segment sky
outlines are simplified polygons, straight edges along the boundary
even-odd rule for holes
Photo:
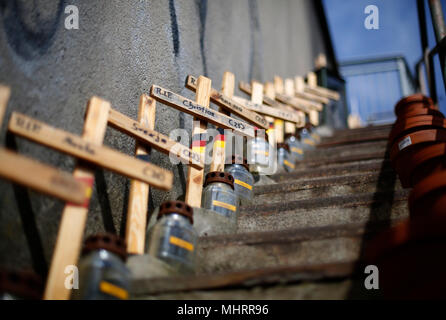
[[[422,55],[416,0],[323,0],[325,10],[336,56],[339,62],[357,59],[397,55],[403,55],[406,59],[413,75],[415,65]],[[364,26],[364,20],[369,15],[363,12],[368,5],[376,5],[379,10],[379,30],[367,30]],[[445,90],[437,58],[436,78],[440,107],[442,111],[446,112],[446,101]],[[429,12],[428,6],[426,5],[429,45],[430,49],[435,46],[435,38]],[[446,7],[446,0],[442,0],[443,11]]]

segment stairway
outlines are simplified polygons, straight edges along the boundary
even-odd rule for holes
[[[332,137],[324,138],[316,149],[305,153],[305,160],[298,163],[294,172],[277,174],[270,177],[278,183],[254,187],[255,197],[252,205],[241,207],[237,234],[202,237],[197,249],[198,263],[197,275],[171,278],[132,279],[132,298],[141,299],[340,299],[373,297],[373,293],[365,290],[363,284],[365,276],[360,257],[367,240],[376,233],[408,217],[407,201],[408,192],[402,188],[391,166],[386,153],[387,140],[391,125],[338,131]]]

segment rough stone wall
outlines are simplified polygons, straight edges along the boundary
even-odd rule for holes
[[[206,75],[212,79],[214,88],[219,88],[224,70],[235,72],[236,81],[256,79],[262,81],[271,80],[275,74],[285,77],[304,74],[312,69],[314,56],[325,50],[317,16],[311,0],[155,0],[151,1],[137,0],[126,1],[114,0],[0,0],[0,83],[12,86],[12,95],[0,135],[2,143],[6,142],[5,125],[11,111],[21,112],[73,133],[81,134],[86,102],[94,94],[112,102],[112,107],[136,119],[139,96],[148,92],[151,84],[158,84],[193,99],[194,94],[183,87],[186,75]],[[19,188],[0,179],[0,266],[16,268],[33,268],[44,275],[50,261],[64,204],[60,201]],[[86,234],[107,230],[123,235],[129,185],[128,180],[111,172],[96,170],[96,184],[88,220]],[[70,157],[19,138],[12,138],[9,143],[16,143],[19,152],[68,171],[74,170],[75,161]],[[150,190],[150,212],[164,200],[178,198],[184,193],[186,167],[170,165],[168,157],[154,151],[152,158],[154,163],[175,172],[175,187],[169,192]],[[172,129],[182,127],[190,129],[192,120],[171,108],[158,104],[156,130],[168,135]],[[108,128],[104,144],[128,154],[134,153],[134,140],[112,129]],[[79,30],[64,29],[65,7],[71,4],[79,8]]]

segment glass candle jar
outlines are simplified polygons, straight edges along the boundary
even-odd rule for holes
[[[265,132],[262,136],[257,129],[255,138],[248,139],[247,148],[248,149],[247,156],[247,160],[249,164],[252,164],[260,167],[269,168],[270,164],[269,154],[270,148],[268,140],[268,136]]]
[[[157,221],[149,231],[147,249],[149,254],[167,263],[178,273],[193,273],[195,270],[195,253],[197,241],[197,234],[193,226],[193,208],[181,201],[165,201],[160,207]]]
[[[240,199],[251,200],[253,197],[253,189],[254,179],[253,175],[249,171],[249,166],[246,158],[242,158],[238,156],[233,155],[230,161],[230,165],[226,166],[225,171],[231,175],[234,179],[234,190],[236,194]]]
[[[289,153],[289,146],[285,143],[277,143],[278,162],[279,172],[281,169],[289,172],[293,170],[294,170],[295,165]]]
[[[310,150],[315,148],[316,144],[316,140],[311,136],[311,132],[309,131],[309,127],[307,126],[308,127],[301,128],[299,133],[301,138],[300,140],[304,149],[306,150]]]
[[[234,191],[234,180],[233,176],[225,172],[209,172],[206,176],[204,187],[202,203],[203,208],[211,210],[228,218],[232,223],[237,224],[238,197]]]
[[[74,298],[86,300],[124,300],[128,299],[128,292],[130,285],[130,272],[126,266],[125,261],[127,256],[125,243],[123,239],[113,234],[104,233],[91,236],[86,239],[79,265],[79,293]]]
[[[285,143],[288,144],[290,151],[290,156],[293,163],[303,160],[303,153],[304,155],[302,143],[299,140],[300,137],[299,134],[287,134],[285,137]]]
[[[38,300],[42,299],[43,291],[43,282],[40,276],[32,272],[6,270],[2,270],[0,273],[0,300]]]

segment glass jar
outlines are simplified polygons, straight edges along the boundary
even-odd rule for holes
[[[1,270],[0,273],[0,300],[38,300],[42,299],[43,293],[44,288],[42,278],[33,272],[5,270]]]
[[[239,156],[235,156],[233,155],[230,161],[230,165],[226,166],[225,171],[234,177],[234,191],[240,199],[251,200],[253,197],[253,189],[254,179],[253,175],[249,171],[249,166],[246,159]]]
[[[238,203],[239,201],[238,197],[234,191],[234,180],[233,176],[225,172],[209,172],[206,176],[204,187],[202,203],[203,208],[211,210],[229,219],[231,223],[236,224],[237,220]]]
[[[284,170],[288,172],[293,171],[295,166],[293,160],[290,155],[289,150],[289,146],[285,143],[277,143],[278,162],[278,166],[279,172]]]
[[[147,249],[149,254],[167,263],[173,268],[175,272],[182,273],[193,273],[195,270],[195,255],[197,240],[197,234],[193,226],[193,209],[183,201],[167,201],[160,205],[159,213],[157,218],[157,222],[149,229]]]
[[[260,130],[255,130],[256,134],[255,138],[248,139],[247,146],[247,159],[248,163],[257,166],[265,168],[269,168],[270,164],[269,160],[269,154],[270,148],[268,140],[268,136],[267,133],[261,134]]]
[[[301,128],[299,133],[301,138],[300,140],[305,151],[306,150],[310,150],[315,148],[316,144],[316,140],[312,137],[308,126],[307,127]]]
[[[293,164],[294,163],[303,160],[303,153],[304,155],[302,143],[299,140],[300,137],[299,134],[287,134],[285,137],[285,143],[288,144],[290,151],[290,156]]]
[[[104,233],[91,236],[86,239],[79,265],[79,292],[74,292],[76,299],[89,300],[124,300],[128,299],[128,293],[130,285],[130,272],[126,266],[125,261],[127,256],[125,243],[123,239],[113,234]]]

